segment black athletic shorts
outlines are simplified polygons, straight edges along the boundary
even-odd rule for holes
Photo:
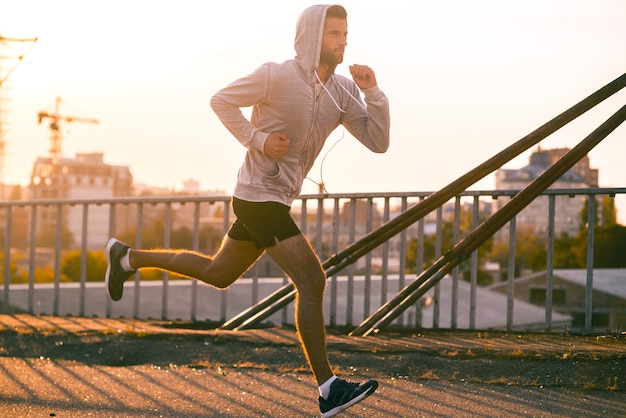
[[[232,201],[234,212],[237,218],[228,232],[228,236],[233,239],[243,241],[253,241],[258,248],[268,248],[274,246],[277,240],[280,241],[301,234],[300,230],[293,220],[289,213],[291,207],[277,202],[250,202],[233,197]]]

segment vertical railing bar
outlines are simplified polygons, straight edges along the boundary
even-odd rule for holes
[[[288,319],[289,313],[287,308],[289,307],[285,306],[282,308],[281,323],[284,324],[288,324]],[[283,272],[282,279],[282,286],[283,286],[287,285],[290,281],[290,280],[287,275]]]
[[[89,203],[82,204],[82,216],[81,239],[80,273],[80,285],[79,308],[79,315],[84,316],[85,309],[86,291],[87,260],[87,249],[88,227],[88,213]]]
[[[588,198],[588,206],[587,221],[588,225],[587,234],[587,244],[586,265],[587,275],[586,282],[585,305],[585,322],[584,331],[591,334],[593,326],[593,269],[594,257],[593,253],[594,249],[595,217],[595,195],[590,194]]]
[[[115,228],[116,218],[115,213],[116,205],[113,201],[109,206],[109,237],[115,237]],[[106,317],[109,318],[111,317],[112,305],[112,300],[108,295],[108,291],[109,290],[105,289],[105,303]]]
[[[443,206],[438,206],[436,214],[436,232],[434,256],[434,261],[440,258],[442,254],[443,238],[442,236],[443,232]],[[434,287],[433,310],[433,328],[436,329],[440,327],[440,305],[441,293],[440,282],[437,282]]]
[[[300,215],[301,219],[300,220],[300,229],[303,234],[308,237],[307,231],[308,225],[307,212],[308,200],[304,198],[301,199]],[[288,324],[288,318],[287,311],[286,307],[281,310],[282,312],[282,324]],[[283,283],[287,283],[288,276],[283,271]]]
[[[406,243],[407,237],[407,232],[405,228],[400,232],[399,255],[399,290],[404,288],[406,280],[406,251],[407,247]],[[401,210],[403,214],[406,211],[408,206],[408,198],[404,195],[401,200]],[[405,315],[403,314],[398,317],[396,321],[399,326],[404,326]]]
[[[547,331],[551,331],[552,325],[553,288],[554,238],[555,240],[555,195],[548,195],[548,237],[547,248],[546,271],[546,281],[545,304],[545,326]]]
[[[389,241],[385,241],[382,246],[382,267],[381,286],[381,290],[380,305],[382,306],[387,300],[388,285],[389,275],[389,248],[390,246]],[[384,200],[383,223],[387,223],[390,218],[390,199],[387,195]]]
[[[320,197],[317,201],[316,229],[316,241],[315,248],[317,253],[321,258],[323,250],[323,230],[324,208],[324,199]]]
[[[135,243],[136,248],[141,248],[142,244],[143,215],[143,203],[138,201],[136,210],[137,224],[136,232]],[[133,313],[133,318],[137,319],[139,318],[140,298],[140,273],[138,269],[134,275],[134,290]]]
[[[354,265],[351,265],[348,269],[348,281],[346,311],[346,325],[353,325],[354,292]],[[355,242],[356,212],[357,198],[351,198],[350,203],[349,235],[349,245]]]
[[[260,268],[258,263],[255,263],[249,271],[252,275],[251,286],[251,300],[252,304],[256,304],[259,299],[259,272]]]
[[[320,259],[324,258],[323,249],[323,242],[324,228],[323,224],[324,216],[324,203],[325,201],[323,197],[317,199],[316,225],[315,232],[316,239],[315,240],[315,249],[316,253]]]
[[[477,290],[478,262],[478,249],[471,253],[470,283],[470,305],[469,328],[474,329],[476,328]],[[479,196],[475,195],[473,200],[472,219],[472,231],[479,225],[479,215],[480,205]]]
[[[416,276],[423,272],[423,268],[425,253],[424,245],[425,223],[425,218],[421,218],[418,222],[418,229],[416,263]],[[419,198],[419,201],[425,200],[423,196]]]
[[[36,264],[36,247],[37,205],[32,203],[31,208],[30,230],[29,255],[29,263],[28,286],[28,313],[34,314],[34,284]]]
[[[364,316],[362,319],[368,318],[370,314],[371,292],[371,277],[372,271],[371,267],[372,257],[372,252],[368,252],[365,257],[364,299],[364,303],[363,307],[364,311]],[[373,200],[370,196],[367,200],[366,232],[366,234],[372,232],[373,218],[373,210],[374,204]]]
[[[54,275],[53,307],[53,315],[58,316],[59,314],[60,290],[60,266],[61,262],[62,240],[61,241],[62,233],[62,204],[57,205],[56,218],[55,238]]]
[[[301,198],[300,201],[301,201],[300,212],[300,226],[302,233],[306,235],[307,233],[308,222],[307,221],[307,213],[308,199],[304,198]]]
[[[459,274],[460,270],[458,265],[452,271],[452,286],[451,309],[451,328],[455,330],[458,326],[458,300]],[[460,195],[455,197],[454,216],[453,239],[453,246],[457,244],[460,240],[460,235],[461,199]]]
[[[192,249],[195,251],[199,251],[200,243],[199,245],[200,213],[200,202],[194,202],[193,223],[193,236]],[[190,286],[191,292],[190,299],[191,297],[190,306],[190,317],[191,321],[197,321],[197,296],[198,280],[192,280]]]
[[[424,247],[425,219],[421,218],[418,222],[417,244],[416,259],[416,277],[420,275],[423,270],[424,258],[425,254]],[[416,301],[415,306],[415,315],[414,319],[416,327],[422,327],[422,309],[424,298],[419,299],[421,300]],[[422,195],[419,199],[420,203],[424,198]]]
[[[164,229],[164,234],[163,241],[164,248],[169,249],[171,246],[171,238],[172,216],[172,205],[170,201],[165,204]],[[162,297],[161,320],[168,320],[168,310],[169,288],[169,283],[170,275],[168,271],[163,271],[162,276]]]
[[[302,233],[302,235],[303,233],[308,240],[308,218],[307,220],[308,214],[308,199],[304,198],[301,199],[300,216],[300,229]],[[285,278],[289,276],[284,275]]]
[[[333,198],[333,226],[332,249],[332,254],[336,254],[338,250],[339,244],[340,215],[340,198]],[[333,327],[337,325],[337,309],[338,287],[338,280],[336,274],[331,277],[330,302],[330,323]]]
[[[8,314],[9,310],[10,297],[9,296],[11,276],[11,249],[12,227],[12,206],[7,206],[6,209],[5,243],[4,254],[4,267],[3,300],[3,313]]]
[[[507,330],[512,330],[514,318],[514,290],[515,268],[516,235],[516,217],[514,216],[509,222],[509,254],[507,276]]]
[[[227,289],[221,291],[220,304],[220,322],[225,322],[227,315],[227,300],[229,292]],[[223,232],[226,233],[230,226],[230,216],[231,208],[230,201],[224,201],[224,209]]]

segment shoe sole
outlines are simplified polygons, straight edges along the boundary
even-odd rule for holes
[[[363,400],[375,392],[376,388],[373,386],[358,396],[354,398],[348,402],[333,409],[322,414],[322,418],[328,418],[332,417],[336,415],[357,403]]]
[[[110,253],[111,247],[118,241],[114,238],[111,238],[107,243],[105,247],[105,253],[107,265],[107,268],[105,274],[105,287],[109,296],[112,300],[114,300],[111,295],[109,289],[109,285],[111,270],[111,260]]]

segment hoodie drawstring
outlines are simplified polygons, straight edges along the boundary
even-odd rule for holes
[[[326,87],[319,77],[317,72],[315,69],[314,73],[318,81],[324,90],[329,96],[338,110],[343,113],[347,113],[346,110],[342,109],[330,92]],[[360,106],[365,110],[367,110],[366,106],[362,104],[362,102],[356,98],[340,83],[334,79],[334,74],[330,76],[332,81],[342,89],[346,93]]]

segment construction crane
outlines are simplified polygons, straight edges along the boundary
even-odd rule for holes
[[[38,122],[40,125],[45,118],[50,119],[49,130],[50,128],[50,139],[51,143],[49,153],[53,164],[57,164],[61,156],[62,139],[62,135],[60,127],[60,122],[65,122],[69,123],[74,122],[81,122],[98,124],[99,123],[97,119],[89,118],[84,118],[72,116],[64,116],[59,114],[59,109],[61,98],[57,96],[56,100],[54,113],[51,114],[46,112],[40,111],[38,114]]]
[[[8,89],[5,88],[5,84],[9,79],[10,76],[28,52],[32,49],[38,38],[13,38],[0,35],[0,186],[4,186],[4,179],[6,148],[7,143],[4,136],[7,124],[8,114]],[[18,45],[22,45],[29,46],[27,50],[21,53],[16,53],[13,48]],[[4,199],[4,187],[0,187],[0,199]]]
[[[4,54],[0,55],[0,59],[5,60],[11,61],[12,66],[11,64],[8,68],[4,68],[4,66],[0,66],[0,89],[5,81],[6,82],[11,74],[29,51],[30,51],[38,39],[37,37],[33,38],[11,38],[0,35],[0,44],[3,48],[7,46],[11,43],[31,43],[30,47],[25,53],[13,56],[5,56]]]

